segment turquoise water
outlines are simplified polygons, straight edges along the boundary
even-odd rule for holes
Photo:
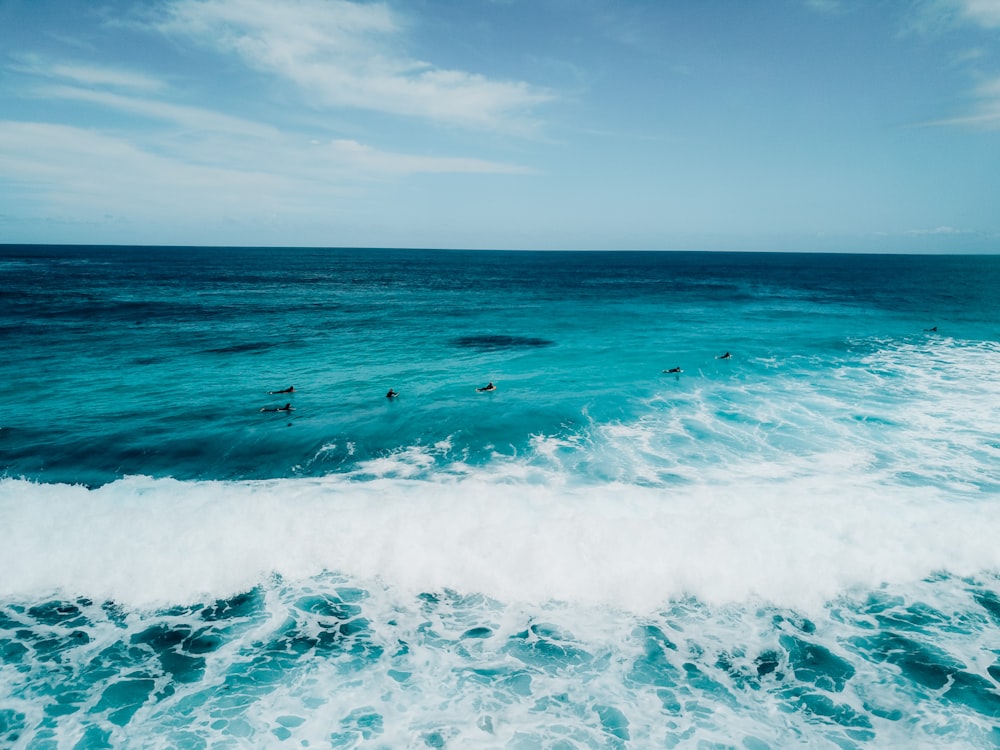
[[[15,747],[488,747],[1000,747],[1000,431],[1000,258],[706,253],[523,253],[379,250],[5,247],[0,247],[0,377],[5,384],[0,449],[0,745]]]

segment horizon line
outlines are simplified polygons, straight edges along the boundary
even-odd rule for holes
[[[709,254],[848,256],[864,255],[871,256],[971,257],[1000,256],[1000,249],[992,250],[955,252],[907,250],[894,251],[890,250],[867,251],[851,250],[802,250],[780,249],[771,250],[745,249],[615,248],[567,248],[561,249],[547,248],[516,248],[397,246],[310,245],[269,245],[141,243],[56,243],[0,242],[0,248],[24,247],[29,248],[125,248],[255,250],[284,251],[288,250],[373,251],[451,252],[468,253],[536,253],[557,254],[564,253],[613,254],[617,253],[640,254],[672,253]]]

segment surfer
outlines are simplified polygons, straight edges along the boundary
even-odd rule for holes
[[[391,399],[396,397],[400,394],[399,393],[394,391],[391,387],[386,395],[386,398]]]
[[[485,392],[492,391],[496,389],[495,385],[490,381],[486,386],[477,388],[477,392]]]
[[[267,393],[270,395],[280,394],[287,393],[294,393],[294,386],[289,386],[288,388],[280,390],[270,391]]]
[[[262,412],[289,412],[293,410],[293,408],[290,403],[286,403],[286,405],[282,407],[272,408],[264,407],[259,410]]]
[[[674,367],[668,370],[664,370],[661,372],[668,374],[678,374],[683,372],[683,370],[679,367]]]
[[[716,358],[721,359],[730,359],[732,355],[727,350],[727,352]]]
[[[926,332],[937,332],[938,329],[937,326],[936,326],[929,328],[923,330]]]

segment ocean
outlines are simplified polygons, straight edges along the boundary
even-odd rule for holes
[[[69,247],[0,245],[0,713],[0,748],[699,748],[992,748],[1000,740],[1000,256],[471,251],[263,248]]]

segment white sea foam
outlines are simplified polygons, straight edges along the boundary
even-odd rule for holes
[[[917,580],[939,570],[962,576],[1000,569],[1000,500],[955,501],[932,489],[881,488],[862,476],[822,473],[669,490],[613,483],[576,489],[490,478],[483,474],[437,481],[304,479],[257,482],[190,482],[132,476],[97,489],[5,479],[0,486],[0,596],[37,596],[58,592],[109,599],[134,606],[197,601],[244,591],[273,573],[294,580],[330,570],[415,593],[445,588],[487,594],[508,602],[577,601],[648,611],[689,593],[710,604],[758,599],[801,609],[815,607],[846,589]],[[844,467],[832,458],[828,469],[839,473]]]

